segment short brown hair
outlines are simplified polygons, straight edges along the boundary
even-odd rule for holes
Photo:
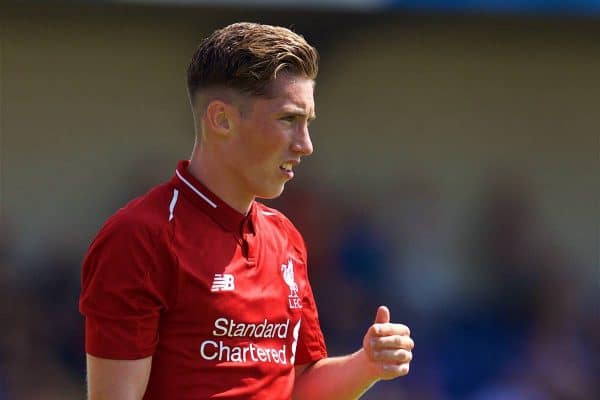
[[[276,77],[278,72],[284,71],[305,76],[314,80],[318,72],[318,54],[315,48],[308,44],[302,36],[282,27],[243,22],[229,25],[214,32],[200,43],[193,56],[187,70],[188,93],[192,102],[197,92],[214,87],[223,87],[237,90],[242,93],[254,96],[268,96],[268,86]]]

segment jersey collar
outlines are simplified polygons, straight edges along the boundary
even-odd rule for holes
[[[195,205],[199,207],[204,212],[225,229],[239,235],[243,227],[249,224],[244,224],[247,218],[253,219],[256,212],[256,207],[253,201],[253,203],[247,217],[228,205],[213,193],[188,172],[189,160],[181,160],[178,164],[175,173],[170,182],[179,190]]]

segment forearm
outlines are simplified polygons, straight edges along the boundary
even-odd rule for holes
[[[357,399],[378,380],[375,371],[371,370],[364,351],[362,349],[350,355],[321,359],[305,370],[296,379],[293,394],[293,400],[314,400],[327,399],[344,400]]]
[[[152,357],[148,357],[136,360],[116,360],[100,358],[86,354],[87,366],[88,400],[140,400],[144,395],[148,381],[152,362]]]

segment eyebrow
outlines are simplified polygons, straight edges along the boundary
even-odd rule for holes
[[[296,116],[305,117],[310,121],[312,121],[316,119],[316,114],[311,114],[307,116],[307,115],[303,110],[294,108],[295,109],[285,110],[285,108],[282,112],[283,114]]]

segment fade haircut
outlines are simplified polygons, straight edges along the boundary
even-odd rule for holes
[[[232,89],[242,94],[251,96],[268,97],[270,85],[276,78],[279,71],[307,77],[314,80],[318,72],[318,54],[315,48],[308,44],[302,36],[282,27],[253,23],[242,22],[232,24],[216,31],[202,41],[196,50],[187,69],[187,83],[190,102],[194,104],[196,95],[210,89],[217,88]]]

